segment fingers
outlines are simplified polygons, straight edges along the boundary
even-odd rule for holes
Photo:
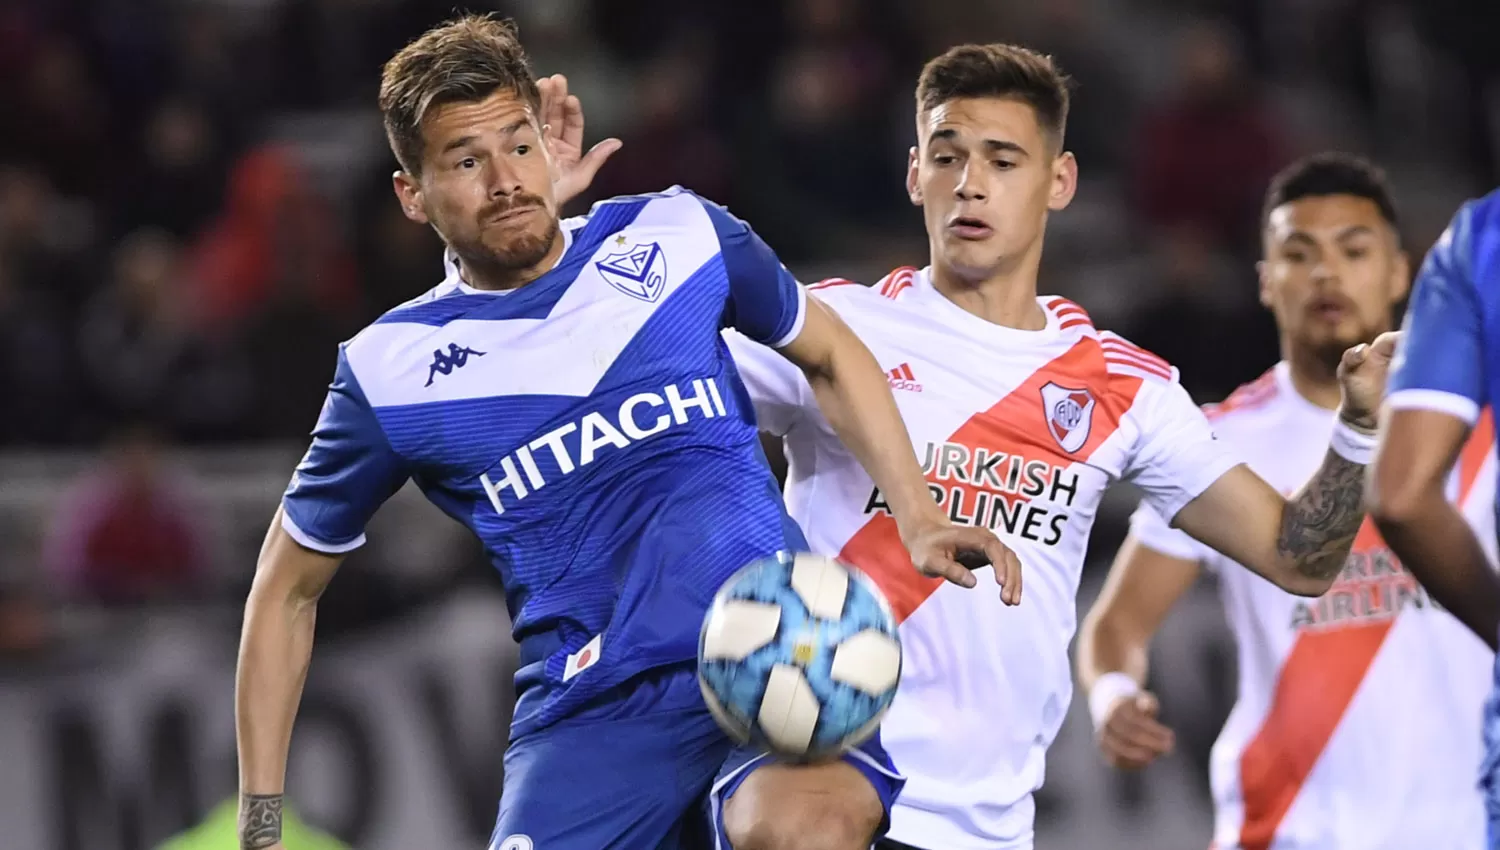
[[[608,158],[620,149],[624,143],[620,139],[610,138],[597,143],[580,161],[578,169],[591,181]]]
[[[1401,338],[1401,331],[1391,331],[1380,334],[1370,346],[1370,353],[1388,360],[1394,356],[1395,350]]]
[[[1123,769],[1141,769],[1153,762],[1161,754],[1151,748],[1123,736],[1111,729],[1107,728],[1100,731],[1099,745],[1110,764]]]
[[[1351,370],[1355,369],[1364,362],[1367,357],[1370,346],[1366,344],[1362,343],[1346,350],[1341,359],[1341,366],[1347,370]]]
[[[988,529],[966,526],[952,526],[943,530],[935,540],[937,550],[951,553],[951,557],[941,557],[942,567],[928,569],[931,574],[938,574],[965,587],[972,587],[976,584],[971,571],[987,566],[994,567],[996,581],[1002,587],[1001,599],[1007,605],[1019,604],[1021,596],[1021,564],[1015,554]],[[962,572],[962,576],[948,574],[949,563]]]
[[[1171,752],[1175,745],[1175,737],[1172,731],[1154,719],[1157,704],[1154,696],[1144,693],[1118,703],[1099,733],[1100,746],[1111,760],[1119,766],[1131,768],[1143,767],[1162,755]]]
[[[538,88],[541,95],[541,119],[544,125],[549,128],[549,135],[559,136],[563,134],[567,116],[566,112],[568,99],[567,80],[564,75],[556,74],[538,80]]]
[[[977,582],[971,570],[951,558],[936,556],[928,559],[920,568],[923,573],[933,577],[939,577],[965,588],[973,588]]]
[[[581,102],[576,95],[569,95],[564,99],[562,119],[562,132],[563,138],[581,149],[584,136],[585,122]]]
[[[1019,603],[1021,597],[1022,577],[1022,570],[1020,562],[1016,554],[997,539],[988,544],[985,550],[994,569],[996,581],[1002,586],[1001,599],[1005,604],[1013,606]]]

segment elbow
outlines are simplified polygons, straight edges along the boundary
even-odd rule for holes
[[[1295,563],[1271,573],[1278,577],[1272,581],[1280,589],[1294,596],[1314,598],[1324,595],[1333,585],[1338,575],[1337,571],[1326,577],[1310,575],[1305,572]]]
[[[1430,492],[1431,488],[1409,480],[1394,479],[1388,476],[1376,475],[1366,490],[1366,503],[1368,514],[1382,533],[1392,530],[1399,530],[1410,526],[1417,522],[1425,504],[1435,498],[1441,499],[1443,494]]]

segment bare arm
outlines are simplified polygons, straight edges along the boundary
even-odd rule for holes
[[[1410,409],[1390,412],[1370,474],[1369,495],[1371,514],[1386,542],[1435,599],[1495,650],[1500,629],[1500,577],[1495,574],[1471,526],[1444,492],[1448,476],[1470,432],[1470,426],[1454,416],[1432,410]]]
[[[1173,525],[1291,593],[1318,597],[1330,587],[1344,565],[1364,519],[1363,482],[1368,457],[1373,448],[1376,412],[1385,387],[1387,375],[1400,333],[1384,333],[1371,343],[1346,350],[1337,372],[1344,396],[1332,443],[1319,470],[1289,501],[1244,466],[1233,468],[1177,513]]]
[[[968,587],[975,583],[970,569],[957,562],[962,558],[972,567],[990,561],[1002,586],[1002,600],[1013,605],[1019,602],[1021,591],[1020,564],[988,529],[953,526],[931,495],[886,378],[873,355],[837,315],[814,296],[808,296],[803,330],[779,351],[801,368],[826,419],[883,493],[918,569]]]
[[[1330,449],[1317,473],[1289,500],[1244,465],[1230,470],[1179,512],[1172,523],[1199,541],[1252,570],[1288,592],[1304,596],[1318,596],[1327,591],[1345,563],[1364,516],[1362,501],[1364,468]]]
[[[1171,609],[1200,576],[1198,563],[1167,555],[1145,546],[1132,534],[1127,537],[1118,552],[1100,594],[1081,624],[1076,652],[1077,676],[1085,691],[1090,690],[1102,675],[1115,671],[1123,672],[1143,686],[1147,678],[1149,643]]]
[[[1131,534],[1120,548],[1103,589],[1081,625],[1076,653],[1078,677],[1088,698],[1099,744],[1108,761],[1117,767],[1140,768],[1171,749],[1174,743],[1171,733],[1155,719],[1159,707],[1154,696],[1141,690],[1146,682],[1150,642],[1170,610],[1199,577],[1199,564],[1150,549]],[[1110,682],[1109,676],[1127,675],[1131,683]],[[1105,681],[1100,693],[1094,689]]]
[[[283,529],[279,508],[262,547],[247,603],[236,676],[236,725],[240,778],[240,847],[257,849],[279,846],[282,816],[281,807],[290,737],[311,657],[317,601],[342,559],[309,550],[297,544]]]

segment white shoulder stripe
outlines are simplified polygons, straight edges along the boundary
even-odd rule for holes
[[[1394,392],[1384,401],[1389,410],[1428,410],[1453,416],[1471,427],[1476,424],[1480,416],[1480,406],[1471,399],[1464,396],[1443,391],[1427,389],[1408,389]]]
[[[287,512],[283,510],[281,516],[281,527],[299,545],[310,550],[326,554],[345,554],[363,546],[366,541],[366,535],[362,533],[355,539],[345,544],[331,544],[316,539],[303,530],[295,523]]]

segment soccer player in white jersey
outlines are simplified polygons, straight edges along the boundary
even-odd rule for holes
[[[1207,569],[1215,574],[1238,649],[1238,699],[1211,753],[1210,775],[1216,811],[1213,842],[1217,848],[1327,850],[1479,847],[1484,834],[1482,801],[1473,783],[1479,763],[1479,723],[1490,654],[1455,618],[1434,606],[1368,520],[1359,530],[1351,556],[1328,593],[1306,599],[1174,529],[1148,504],[1138,510],[1101,595],[1080,629],[1077,665],[1106,758],[1118,767],[1141,768],[1172,747],[1172,733],[1157,719],[1159,705],[1145,688],[1149,643],[1171,608]],[[1274,178],[1264,206],[1259,294],[1279,325],[1282,359],[1269,372],[1205,411],[1221,441],[1231,444],[1269,483],[1289,493],[1316,470],[1335,424],[1341,394],[1335,371],[1347,346],[1372,341],[1395,325],[1394,311],[1407,292],[1410,269],[1398,241],[1396,210],[1381,172],[1363,159],[1327,153],[1298,161]],[[1459,508],[1487,525],[1495,504],[1488,418],[1472,436],[1450,488]]]
[[[914,564],[971,587],[976,579],[957,559],[981,555],[1004,573],[1008,601],[1020,599],[1018,564],[992,533],[953,525],[931,500],[881,368],[834,314],[810,298],[745,223],[683,189],[602,202],[588,216],[559,222],[553,185],[557,166],[539,119],[540,94],[512,28],[491,18],[470,17],[436,28],[401,50],[385,67],[379,102],[396,159],[395,191],[408,218],[435,227],[450,249],[449,277],[433,290],[392,310],[339,349],[334,380],[308,451],[293,477],[264,543],[245,617],[236,694],[243,848],[277,847],[288,741],[311,650],[316,599],[379,505],[408,480],[480,538],[503,580],[521,661],[502,800],[490,850],[674,850],[712,806],[718,845],[743,850],[867,849],[902,781],[876,740],[827,765],[770,765],[752,749],[735,747],[706,710],[695,678],[697,635],[708,604],[726,577],[753,559],[807,545],[787,515],[759,447],[755,420],[719,332],[727,325],[772,347],[807,378],[854,454],[887,487]]]
[[[887,371],[934,496],[953,521],[995,529],[1027,567],[1026,601],[1007,611],[993,594],[961,593],[913,571],[889,513],[891,503],[831,431],[801,373],[744,335],[726,334],[764,429],[782,436],[789,463],[786,501],[815,551],[834,553],[869,573],[891,599],[900,623],[905,656],[901,687],[881,730],[887,747],[907,778],[885,845],[929,850],[1010,850],[1033,846],[1034,791],[1042,785],[1046,750],[1060,728],[1072,693],[1067,647],[1075,628],[1076,595],[1089,532],[1104,491],[1115,480],[1133,480],[1156,509],[1192,534],[1288,586],[1314,595],[1327,587],[1346,557],[1360,521],[1360,477],[1386,369],[1389,342],[1347,355],[1341,421],[1321,469],[1289,500],[1236,460],[1179,384],[1175,368],[1115,335],[1095,328],[1084,309],[1062,298],[1037,296],[1037,275],[1048,211],[1064,209],[1074,193],[1078,165],[1062,146],[1068,101],[1066,80],[1049,58],[1008,44],[956,46],[924,67],[916,93],[917,145],[911,150],[906,183],[912,202],[924,210],[931,266],[895,271],[874,288],[833,280],[809,287],[859,335]]]

